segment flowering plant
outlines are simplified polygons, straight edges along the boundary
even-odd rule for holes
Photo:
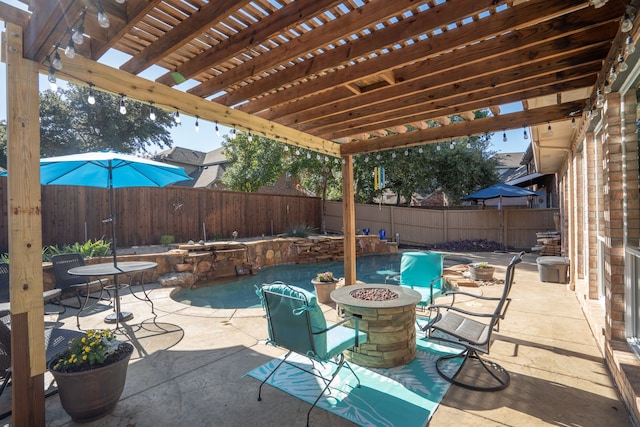
[[[473,267],[478,268],[488,268],[489,266],[490,265],[486,262],[478,262],[473,264]]]
[[[334,277],[332,272],[328,271],[323,273],[318,273],[316,277],[316,281],[323,282],[331,282],[335,281]]]
[[[109,356],[115,356],[122,342],[116,339],[114,333],[109,330],[88,330],[86,334],[72,339],[65,351],[57,355],[53,366],[53,370],[61,372],[77,372],[90,370],[99,365],[109,364]]]

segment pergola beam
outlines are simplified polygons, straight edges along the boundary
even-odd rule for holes
[[[573,102],[520,112],[462,122],[445,126],[441,126],[413,132],[342,144],[340,147],[342,156],[379,151],[445,141],[450,139],[488,133],[498,129],[507,129],[521,127],[523,123],[527,123],[531,126],[542,123],[566,120],[570,117],[570,113],[581,110],[584,105],[582,101]]]
[[[272,138],[292,145],[296,145],[333,156],[339,156],[339,145],[330,141],[319,138],[297,130],[286,127],[277,123],[253,116],[201,98],[130,74],[104,65],[77,55],[72,61],[63,56],[63,69],[56,74],[60,77],[71,82],[85,85],[90,82],[97,88],[108,92],[125,94],[128,98],[135,99],[141,102],[153,102],[156,106],[170,110],[177,109],[189,115],[198,116],[203,120],[216,121],[220,124],[246,130]],[[41,72],[46,73],[48,68],[42,64]]]

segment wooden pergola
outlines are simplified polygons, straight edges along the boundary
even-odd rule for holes
[[[348,283],[355,282],[355,233],[352,155],[430,143],[530,126],[538,171],[555,173],[571,143],[585,127],[612,68],[637,59],[624,48],[629,34],[636,34],[636,0],[529,0],[125,0],[22,0],[23,9],[0,0],[0,19],[6,22],[1,59],[7,63],[9,189],[13,371],[13,420],[16,425],[44,425],[43,375],[45,368],[43,343],[40,197],[39,172],[38,73],[54,72],[56,77],[227,126],[342,158],[345,244],[345,275]],[[125,63],[111,66],[96,62],[112,49],[131,56]],[[76,31],[83,43],[74,43],[75,57],[71,59],[63,53]],[[499,106],[520,101],[524,110],[502,115]],[[490,110],[489,118],[475,119],[475,110]],[[553,126],[555,137],[546,136],[547,126]],[[63,67],[53,68],[57,54]],[[146,77],[153,71],[159,75],[153,80]]]

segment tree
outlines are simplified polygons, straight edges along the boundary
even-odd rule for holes
[[[261,186],[275,183],[278,178],[285,170],[283,159],[285,153],[283,144],[268,138],[255,135],[250,136],[246,133],[237,132],[234,139],[224,135],[222,144],[225,149],[225,155],[231,166],[225,170],[222,180],[225,185],[231,189],[238,191],[253,192],[257,191]]]
[[[156,121],[148,118],[150,107],[135,101],[123,100],[127,113],[122,115],[119,109],[122,98],[81,86],[70,84],[68,89],[59,89],[55,92],[48,90],[40,93],[41,147],[41,156],[45,157],[106,149],[113,149],[124,153],[149,152],[148,148],[155,145],[161,148],[171,147],[172,142],[168,129],[176,125],[170,113],[160,109],[155,109]],[[90,90],[93,94],[96,103],[92,106],[87,101]]]

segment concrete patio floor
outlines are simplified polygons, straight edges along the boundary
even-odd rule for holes
[[[160,426],[235,426],[257,424],[263,426],[303,426],[309,405],[277,389],[265,386],[262,402],[256,401],[259,382],[243,375],[250,370],[283,353],[281,349],[265,345],[266,323],[261,309],[208,309],[183,305],[169,298],[172,290],[152,284],[151,296],[156,308],[156,327],[148,303],[136,300],[126,291],[122,298],[122,310],[134,312],[135,318],[124,325],[124,331],[136,348],[130,362],[126,386],[121,399],[113,412],[100,420],[84,425],[133,427]],[[517,267],[510,308],[491,349],[490,358],[505,367],[512,374],[511,385],[505,390],[493,393],[474,392],[451,386],[431,420],[430,426],[535,426],[539,425],[572,426],[632,426],[626,409],[619,399],[610,376],[574,294],[561,284],[539,282],[534,254],[527,254],[523,263]],[[46,421],[48,426],[75,425],[61,407],[58,395],[46,398]],[[474,261],[488,261],[497,266],[496,277],[503,279],[505,268],[513,254],[491,253],[460,253]],[[317,407],[311,414],[311,426],[350,426],[355,425]],[[112,327],[102,321],[111,308],[105,304],[102,309],[80,319],[83,329]],[[63,316],[46,316],[47,323],[75,329],[75,311],[68,310]],[[464,290],[491,295],[501,292],[499,284]],[[469,297],[458,303],[472,310],[478,303]],[[0,405],[7,407],[10,387],[1,398]],[[336,317],[335,307],[326,306],[328,319]],[[12,424],[10,417],[2,420],[0,424]]]

